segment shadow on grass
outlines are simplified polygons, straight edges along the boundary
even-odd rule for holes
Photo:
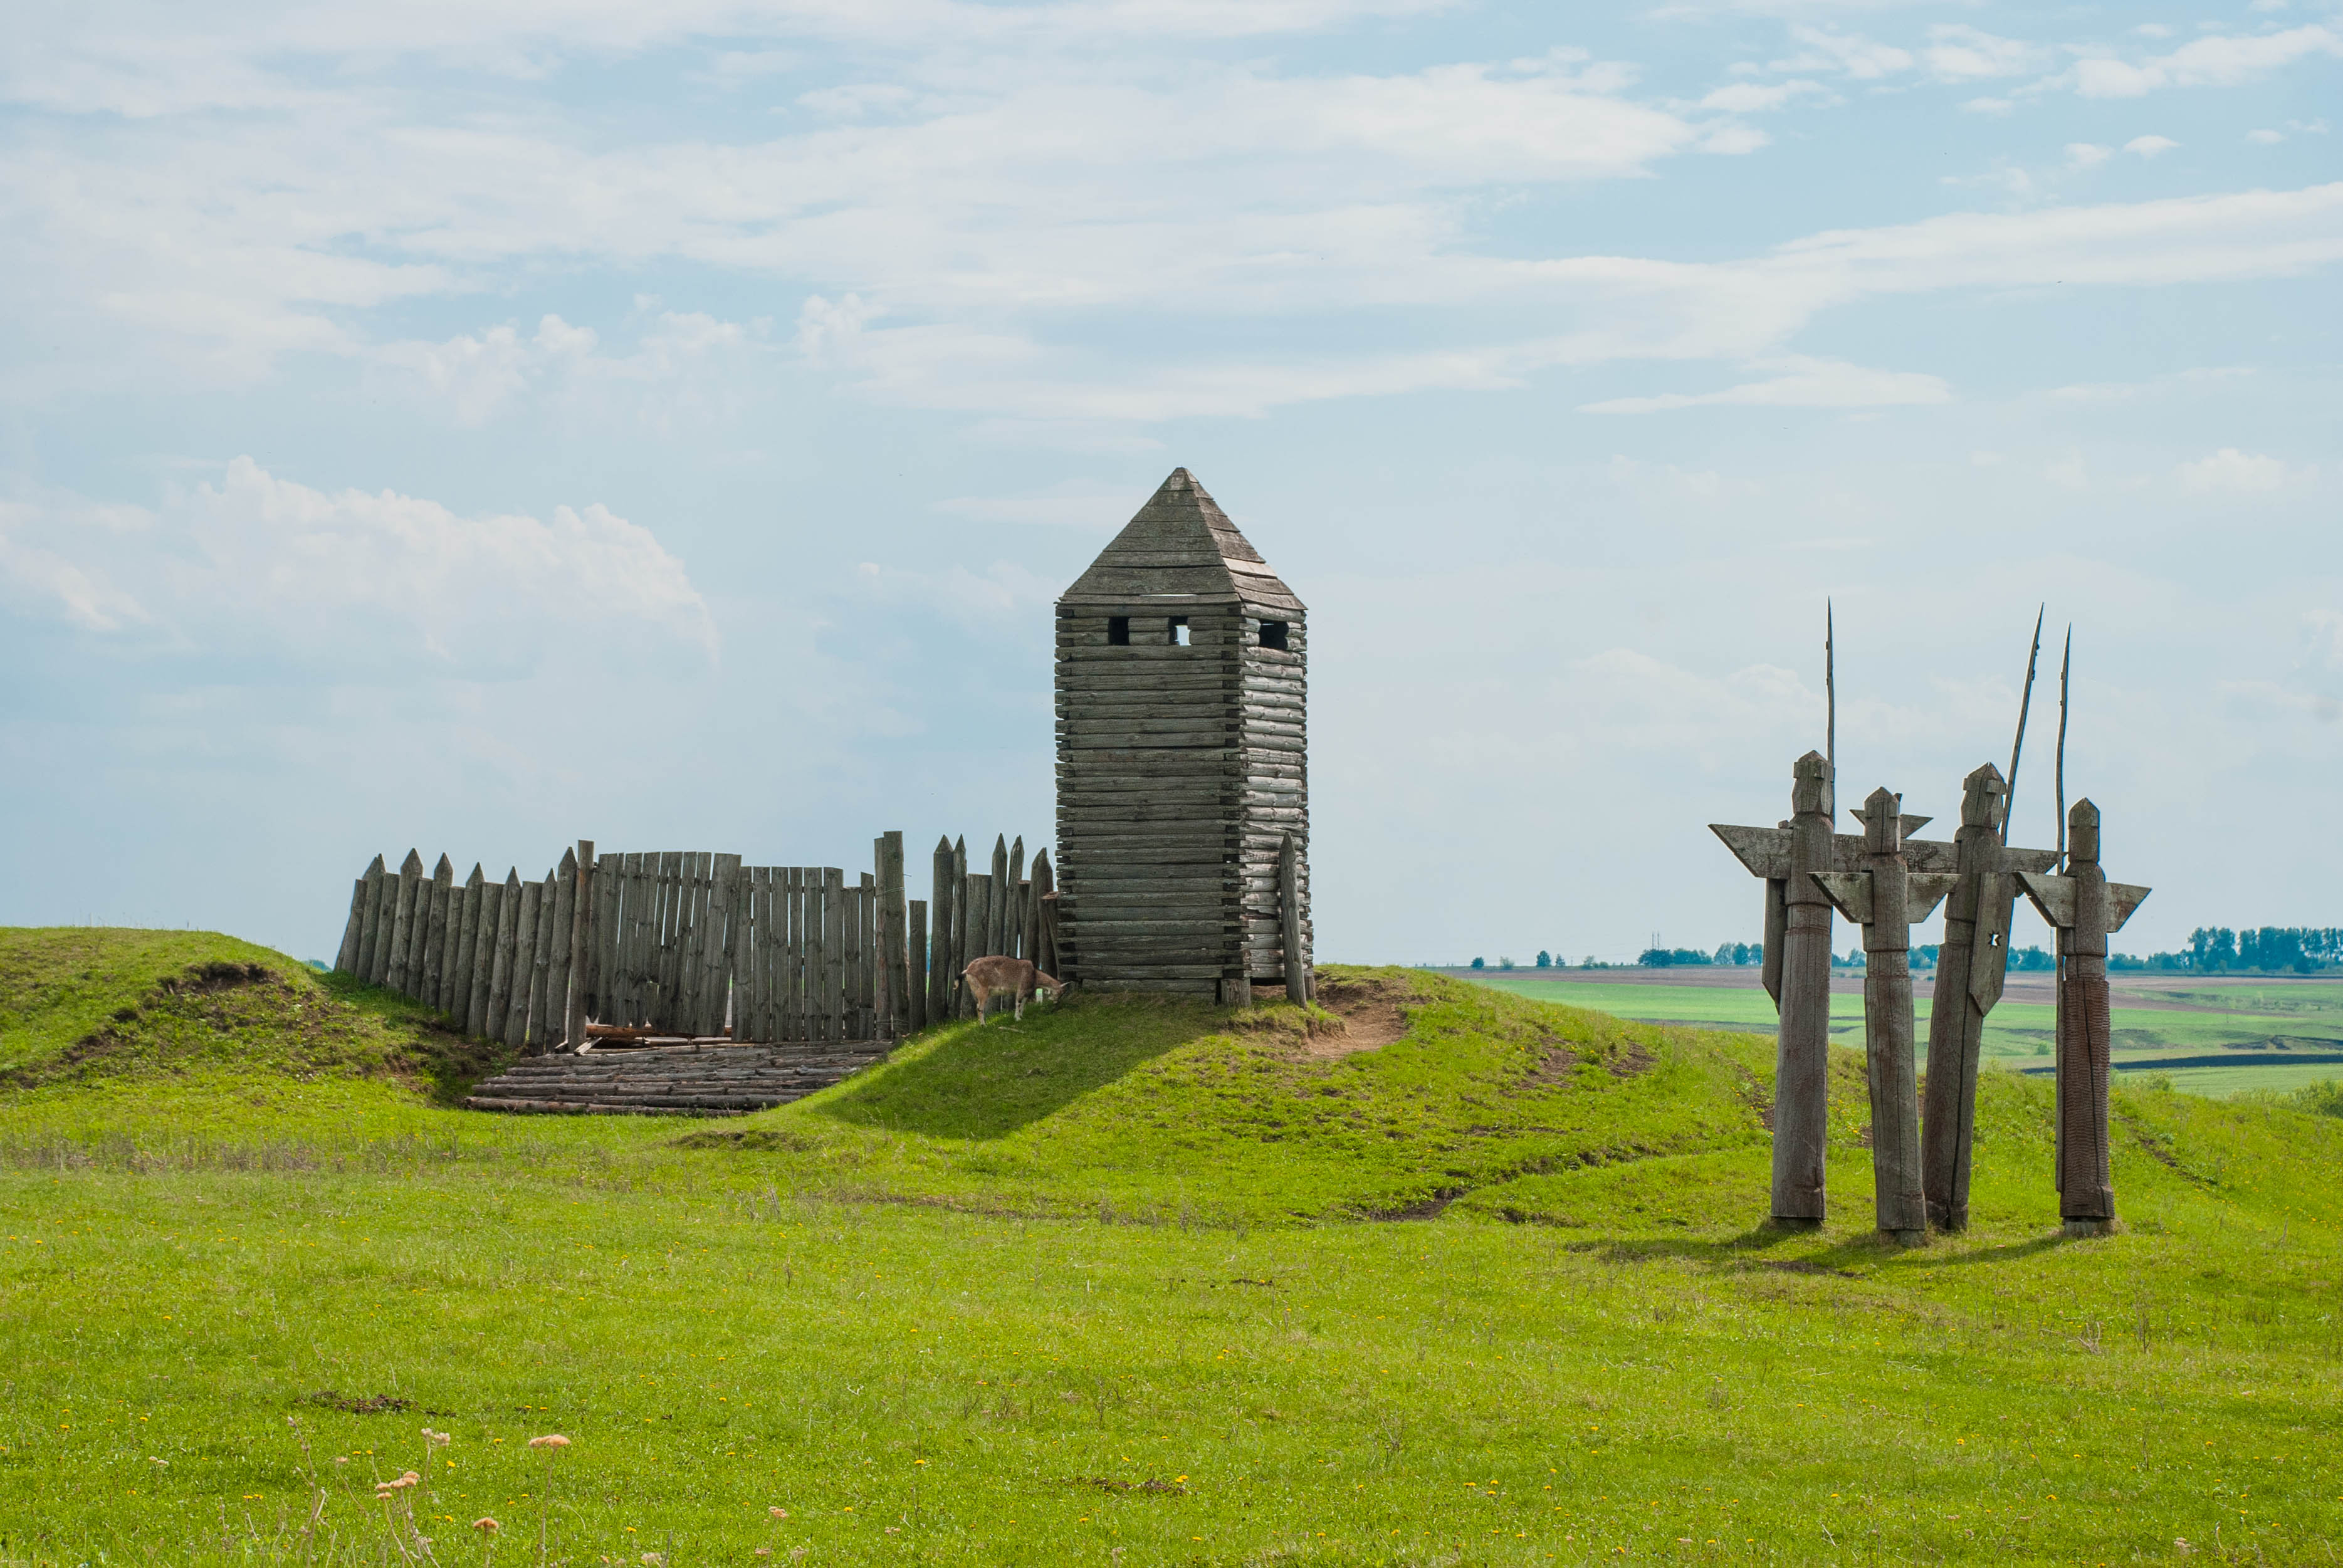
[[[808,1109],[810,1113],[863,1127],[945,1138],[988,1140],[1011,1135],[1173,1050],[1228,1028],[1228,1013],[1219,1008],[1145,995],[1071,997],[1056,1006],[1029,1009],[1021,1024],[1002,1014],[981,1025],[968,1022],[950,1025],[933,1047],[890,1063],[885,1070],[851,1080],[840,1095]]]
[[[1818,1251],[1785,1260],[1765,1256],[1775,1248],[1813,1235],[1763,1223],[1728,1238],[1635,1238],[1581,1244],[1581,1249],[1597,1253],[1604,1261],[1625,1263],[1662,1258],[1678,1260],[1704,1267],[1726,1269],[1757,1267],[1789,1272],[1857,1278],[1867,1269],[1898,1260],[1949,1265],[2012,1261],[2067,1244],[2068,1239],[2057,1231],[1997,1245],[1954,1251],[1947,1249],[1948,1238],[1935,1235],[1925,1248],[1905,1248],[1875,1233],[1845,1237]]]

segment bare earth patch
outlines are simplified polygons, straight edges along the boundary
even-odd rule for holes
[[[1414,998],[1405,986],[1383,979],[1322,980],[1315,999],[1319,1005],[1341,1018],[1344,1026],[1340,1033],[1313,1034],[1303,1047],[1307,1055],[1322,1058],[1336,1058],[1391,1044],[1406,1035],[1409,1026],[1402,1004]]]

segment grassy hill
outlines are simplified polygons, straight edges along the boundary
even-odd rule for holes
[[[1772,1044],[1757,1037],[1638,1024],[1405,970],[1330,970],[1322,1008],[1217,1009],[1105,997],[930,1032],[879,1069],[792,1107],[735,1121],[498,1118],[448,1108],[493,1059],[398,1002],[221,937],[78,931],[0,934],[0,1562],[379,1560],[408,1504],[440,1562],[480,1552],[472,1518],[503,1522],[502,1556],[529,1558],[540,1506],[559,1560],[1012,1563],[1576,1563],[1623,1557],[2108,1562],[2191,1553],[2322,1563],[2339,1542],[2343,1121],[2269,1103],[2225,1104],[2128,1085],[2117,1099],[2118,1237],[2062,1240],[2048,1176],[2049,1086],[1989,1074],[1982,1097],[1974,1231],[1905,1254],[1872,1241],[1863,1071],[1853,1052],[1834,1060],[1831,1226],[1792,1238],[1763,1229]],[[373,1479],[422,1476],[383,1511]]]

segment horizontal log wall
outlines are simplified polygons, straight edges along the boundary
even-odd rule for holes
[[[1212,575],[1159,569],[1129,572],[1129,600],[1103,597],[1120,578],[1096,568],[1082,580],[1087,598],[1058,607],[1056,681],[1060,945],[1070,976],[1091,989],[1172,990],[1205,995],[1242,994],[1248,981],[1282,982],[1287,963],[1280,921],[1278,860],[1282,834],[1292,831],[1301,844],[1302,966],[1308,970],[1310,944],[1307,891],[1306,641],[1301,611],[1274,605],[1136,597],[1212,590]],[[1286,623],[1285,648],[1260,646],[1263,619]],[[1109,641],[1111,618],[1128,618],[1129,643]],[[1189,644],[1175,642],[1172,617],[1185,617]]]

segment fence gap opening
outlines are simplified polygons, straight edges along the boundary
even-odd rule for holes
[[[1169,641],[1172,646],[1185,647],[1191,646],[1189,617],[1170,617],[1169,627]]]

